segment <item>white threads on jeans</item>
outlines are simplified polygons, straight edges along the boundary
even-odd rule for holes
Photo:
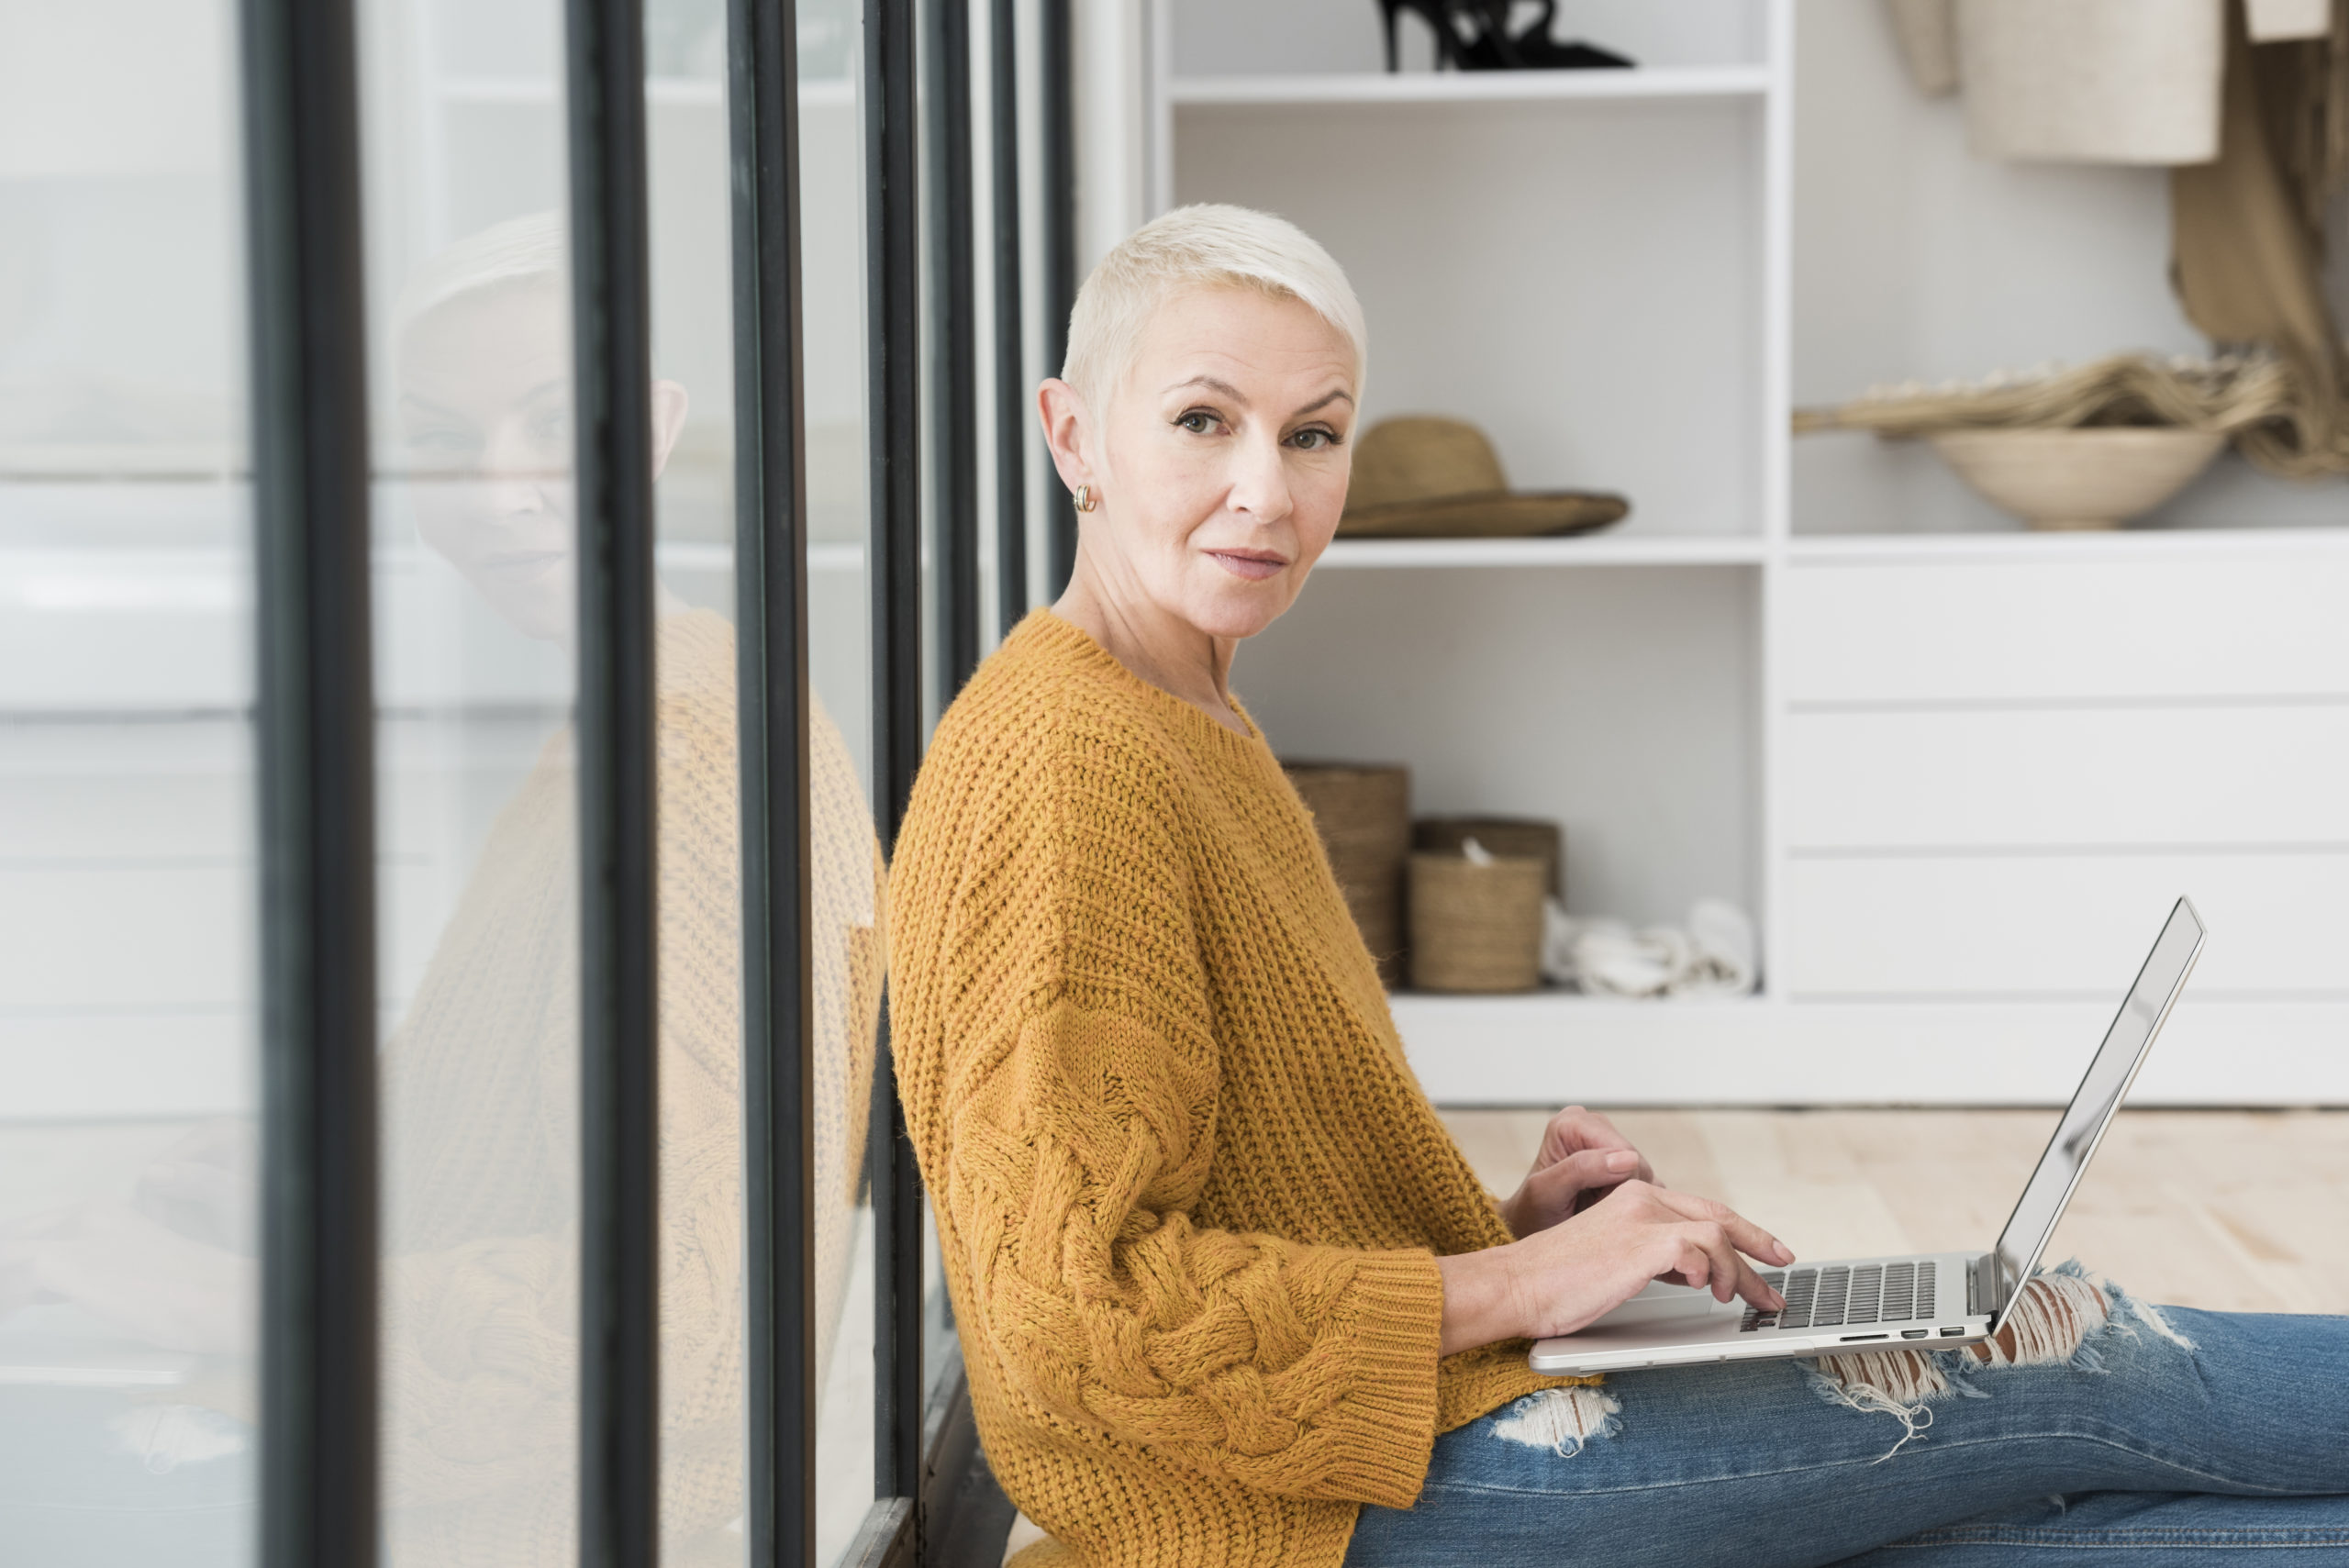
[[[1964,1375],[1970,1368],[2063,1365],[2088,1373],[2103,1371],[2102,1359],[2087,1340],[2110,1321],[2115,1303],[2123,1303],[2158,1333],[2190,1351],[2191,1346],[2154,1310],[2088,1277],[2076,1262],[2035,1275],[2025,1286],[2020,1299],[1992,1339],[1952,1351],[1906,1350],[1831,1355],[1813,1360],[1809,1374],[1812,1388],[1825,1401],[1865,1413],[1889,1415],[1901,1423],[1904,1434],[1877,1462],[1889,1458],[1932,1424],[1931,1404],[1953,1392],[1970,1396],[1988,1396]]]
[[[1539,1391],[1518,1401],[1494,1427],[1494,1435],[1503,1440],[1553,1451],[1564,1458],[1576,1455],[1589,1440],[1614,1436],[1620,1428],[1620,1403],[1598,1387],[1575,1385]]]

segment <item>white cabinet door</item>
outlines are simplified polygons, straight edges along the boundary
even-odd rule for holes
[[[2349,1001],[2349,554],[2318,540],[2305,552],[2134,554],[2119,539],[2112,559],[1956,560],[1793,565],[1782,601],[1778,992],[1795,1000],[2057,1001],[2118,995],[2176,895],[2193,895],[2214,932],[2195,988],[2204,999]]]

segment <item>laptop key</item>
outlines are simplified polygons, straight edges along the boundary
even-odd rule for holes
[[[1915,1317],[1917,1264],[1905,1262],[1887,1265],[1883,1272],[1880,1320],[1888,1323],[1903,1321]]]
[[[1781,1314],[1778,1326],[1784,1330],[1809,1327],[1818,1281],[1818,1272],[1814,1267],[1793,1270],[1787,1275],[1784,1285],[1775,1285],[1786,1298],[1787,1306]]]
[[[1884,1271],[1883,1265],[1867,1264],[1852,1270],[1845,1320],[1848,1325],[1874,1324],[1879,1320],[1879,1307]]]
[[[1852,1270],[1846,1266],[1831,1266],[1820,1271],[1817,1304],[1810,1317],[1810,1326],[1815,1328],[1840,1326],[1845,1322],[1850,1291]]]

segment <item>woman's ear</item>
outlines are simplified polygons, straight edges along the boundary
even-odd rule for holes
[[[651,400],[653,474],[656,478],[662,473],[681,435],[689,406],[688,393],[680,384],[670,380],[656,380],[653,384]]]
[[[1049,378],[1040,384],[1037,395],[1038,415],[1055,468],[1065,486],[1073,493],[1081,485],[1091,484],[1098,487],[1100,476],[1095,473],[1088,448],[1093,445],[1090,413],[1074,388],[1060,378]]]

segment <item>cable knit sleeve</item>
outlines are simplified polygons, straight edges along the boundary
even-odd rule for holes
[[[1097,769],[1079,748],[1051,769],[1041,814],[977,835],[999,858],[966,881],[947,924],[949,950],[969,955],[946,1003],[945,1132],[932,1186],[971,1288],[964,1338],[996,1359],[1006,1388],[1043,1418],[1142,1448],[1202,1473],[1282,1496],[1408,1506],[1423,1480],[1435,1429],[1442,1285],[1431,1251],[1319,1246],[1201,1226],[1193,1215],[1216,1161],[1220,1077],[1217,1024],[1175,803],[1133,789],[1131,769]]]

